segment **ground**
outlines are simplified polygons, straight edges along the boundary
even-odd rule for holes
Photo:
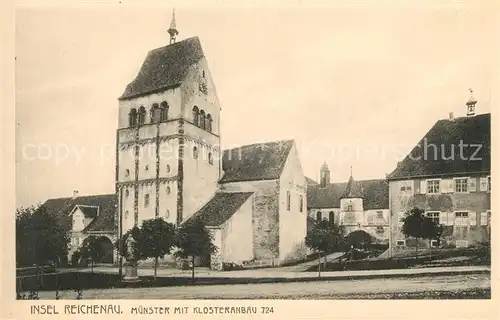
[[[189,286],[152,288],[89,290],[83,292],[83,299],[393,299],[402,298],[425,299],[490,298],[490,274],[473,274],[465,275],[427,276],[410,278],[406,277],[387,279],[376,279],[298,282],[286,283]],[[75,299],[75,292],[67,291],[61,293],[61,299]],[[40,299],[54,299],[55,292],[40,292]]]

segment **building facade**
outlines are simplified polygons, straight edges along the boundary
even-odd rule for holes
[[[466,247],[490,240],[491,226],[490,222],[491,214],[490,129],[490,114],[476,115],[472,112],[466,117],[439,120],[388,177],[390,188],[391,234],[391,252],[393,253],[400,248],[416,245],[415,239],[405,238],[401,231],[402,224],[401,220],[406,212],[416,207],[424,210],[426,215],[443,225],[444,231],[440,241],[419,241],[418,246],[445,246]]]
[[[326,163],[320,168],[320,184],[314,183],[313,179],[308,179],[308,189],[307,193],[308,203],[308,213],[310,223],[316,220],[324,220],[333,221],[338,224],[343,226],[346,234],[356,230],[362,230],[372,235],[377,242],[382,243],[389,243],[389,187],[387,181],[382,179],[355,181],[351,173],[351,175],[347,183],[330,183],[330,172]]]

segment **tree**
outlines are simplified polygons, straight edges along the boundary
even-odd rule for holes
[[[342,245],[343,241],[343,228],[333,222],[329,221],[322,220],[314,223],[314,224],[311,230],[306,236],[305,240],[305,244],[310,248],[318,252],[318,273],[321,277],[321,254],[324,253],[324,254],[333,252],[340,249]]]
[[[170,253],[175,243],[176,231],[175,225],[167,222],[161,218],[156,218],[143,221],[141,228],[140,247],[142,248],[141,252],[142,258],[154,258],[154,278],[156,281],[158,261],[158,258]]]
[[[439,239],[443,231],[443,227],[430,218],[424,215],[424,210],[415,207],[408,212],[402,220],[403,224],[402,228],[402,232],[405,236],[410,237],[414,237],[416,242],[416,255],[418,255],[418,239],[427,239],[430,241],[434,239]]]
[[[83,241],[82,245],[79,249],[81,253],[81,258],[90,260],[91,264],[91,270],[93,273],[93,269],[95,262],[99,261],[103,257],[105,253],[103,251],[102,246],[101,246],[98,238],[94,236],[89,236]]]
[[[176,244],[179,250],[175,254],[182,258],[191,258],[192,270],[192,278],[194,281],[195,257],[213,253],[216,251],[216,247],[212,244],[212,237],[201,220],[191,220],[182,225],[177,233]]]
[[[350,247],[352,246],[356,248],[363,248],[368,245],[372,243],[373,237],[368,233],[362,230],[357,230],[348,234],[345,238],[346,244]]]
[[[38,207],[33,206],[26,208],[22,207],[16,210],[16,263],[21,266],[42,265],[49,262],[53,262],[60,264],[67,260],[68,250],[68,246],[70,238],[69,234],[62,224],[60,219],[50,212],[42,205]]]

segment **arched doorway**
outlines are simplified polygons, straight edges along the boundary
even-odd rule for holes
[[[100,236],[97,238],[99,245],[100,251],[100,259],[95,263],[102,263],[111,264],[115,261],[113,261],[114,247],[112,242],[108,237],[104,236]]]

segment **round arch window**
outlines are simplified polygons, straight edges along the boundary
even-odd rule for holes
[[[129,215],[129,211],[127,211],[129,210],[125,211],[124,217],[126,218],[124,219],[127,219]]]
[[[170,215],[170,211],[167,209],[165,213],[165,218],[168,219]]]
[[[128,197],[129,195],[129,191],[127,188],[125,191],[125,196]]]
[[[129,177],[130,173],[130,171],[131,170],[127,169],[125,171],[125,177]]]
[[[167,173],[170,173],[171,170],[170,165],[167,165],[166,168]]]
[[[149,170],[149,166],[147,165],[145,165],[145,171],[148,171]]]
[[[169,188],[167,185],[166,192],[168,194],[172,193],[171,192],[170,186]]]

